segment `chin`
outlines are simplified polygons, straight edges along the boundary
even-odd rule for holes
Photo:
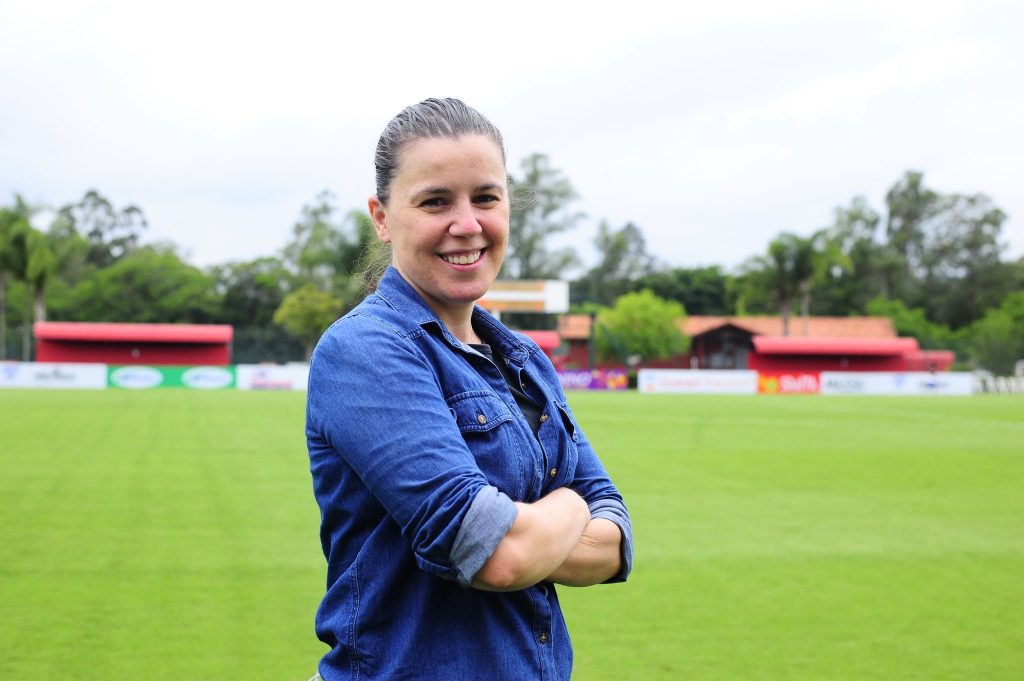
[[[454,302],[465,303],[474,302],[485,295],[489,287],[490,281],[486,284],[482,283],[464,284],[460,286],[454,286],[445,291],[445,297]]]
[[[488,289],[484,288],[479,290],[469,291],[464,290],[453,292],[448,296],[449,300],[459,303],[474,303],[485,295]]]

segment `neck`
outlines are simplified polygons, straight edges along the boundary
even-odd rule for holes
[[[442,319],[451,334],[464,343],[473,344],[479,344],[483,342],[473,328],[471,321],[471,316],[467,316],[465,319],[461,319],[457,322],[449,319]]]

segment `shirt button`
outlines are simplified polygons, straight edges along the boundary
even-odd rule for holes
[[[487,420],[486,416],[482,414],[478,414],[477,419],[478,423],[482,425],[486,423],[488,421]]]
[[[544,632],[540,633],[539,638],[540,643],[545,644],[548,642],[548,637],[549,639],[547,632]]]
[[[552,478],[556,477],[557,472],[557,468],[552,468],[549,472],[550,477]]]
[[[547,421],[549,417],[548,418],[548,414],[545,413],[540,416],[539,421],[542,423]]]

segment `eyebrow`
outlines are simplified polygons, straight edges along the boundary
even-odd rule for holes
[[[448,187],[440,186],[434,186],[432,187],[426,187],[414,193],[417,194],[441,194],[450,193],[451,191]],[[487,183],[473,188],[473,192],[485,191],[504,190],[504,186],[499,183]]]

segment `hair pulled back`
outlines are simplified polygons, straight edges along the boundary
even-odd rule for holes
[[[398,170],[402,153],[409,144],[422,139],[437,138],[455,138],[466,135],[484,135],[493,140],[500,150],[503,164],[507,161],[502,135],[496,126],[480,113],[460,100],[452,98],[430,98],[404,109],[387,124],[378,141],[374,159],[376,175],[376,197],[386,206],[390,198],[391,185]],[[361,275],[364,291],[369,294],[374,290],[392,260],[391,244],[373,240],[363,254],[358,269]]]
[[[455,138],[466,135],[483,135],[492,139],[497,145],[505,163],[505,149],[502,135],[495,125],[477,111],[460,100],[452,98],[430,98],[404,109],[387,124],[378,141],[375,154],[376,196],[385,206],[389,201],[391,184],[398,170],[401,153],[407,145],[420,139],[437,138]]]

